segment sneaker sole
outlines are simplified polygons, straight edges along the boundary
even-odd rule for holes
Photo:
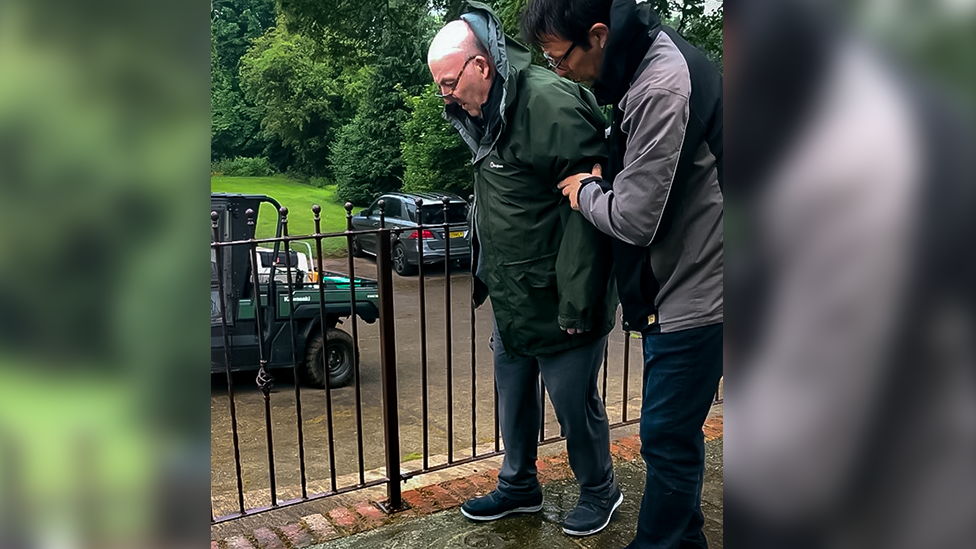
[[[540,504],[533,506],[527,506],[511,509],[496,515],[487,516],[481,515],[474,515],[469,513],[463,508],[460,509],[461,513],[470,520],[479,521],[491,521],[499,519],[512,514],[521,513],[534,513],[540,511],[544,505]]]
[[[600,526],[594,529],[587,531],[577,531],[568,529],[564,527],[563,532],[572,536],[586,536],[595,534],[605,529],[611,520],[614,513],[622,503],[624,498],[622,494],[620,494],[619,498],[613,506],[606,521]]]

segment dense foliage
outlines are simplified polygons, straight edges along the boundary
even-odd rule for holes
[[[457,131],[442,118],[443,101],[433,95],[437,87],[431,83],[421,95],[406,98],[412,116],[403,125],[403,141],[401,147],[405,167],[403,190],[411,192],[437,190],[446,190],[467,197],[473,186],[470,162],[471,151],[462,141]]]
[[[215,0],[211,14],[212,122],[211,156],[214,170],[286,172],[307,181],[337,183],[337,199],[361,205],[389,190],[448,190],[468,197],[472,184],[470,153],[453,128],[441,116],[443,102],[432,95],[434,91],[425,62],[427,46],[439,26],[459,13],[463,0],[277,0]],[[722,67],[722,12],[705,13],[702,0],[651,0],[667,21]],[[528,0],[489,0],[510,32],[517,32],[519,17]]]

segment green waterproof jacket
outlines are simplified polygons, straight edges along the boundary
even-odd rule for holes
[[[497,326],[508,353],[530,356],[554,353],[590,343],[611,331],[618,302],[612,276],[611,240],[571,208],[556,184],[569,175],[591,171],[594,164],[607,165],[603,116],[592,94],[584,88],[531,63],[528,49],[504,35],[500,23],[488,7],[471,1],[464,17],[491,55],[498,71],[492,94],[483,109],[485,120],[475,121],[454,104],[447,107],[444,115],[460,132],[473,151],[475,198],[472,217],[476,249],[472,264],[476,277],[476,306],[489,294]],[[588,330],[583,335],[568,335],[563,327]]]

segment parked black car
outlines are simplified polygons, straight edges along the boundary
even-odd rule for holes
[[[379,200],[384,200],[384,213],[386,226],[392,229],[399,228],[403,229],[398,236],[394,233],[392,237],[392,260],[395,271],[403,277],[414,274],[419,263],[418,238],[423,244],[423,261],[424,265],[444,262],[446,258],[446,242],[450,244],[450,259],[465,264],[470,264],[470,240],[467,217],[470,207],[465,200],[455,194],[440,192],[424,192],[415,194],[401,193],[391,193],[380,196],[369,207],[352,217],[353,230],[377,229],[380,225]],[[377,247],[376,234],[364,234],[353,237],[353,254],[359,256],[366,254],[375,255]],[[449,199],[447,207],[448,238],[444,238],[444,197]],[[419,211],[416,203],[418,198],[422,201]],[[418,230],[419,224],[425,227]]]

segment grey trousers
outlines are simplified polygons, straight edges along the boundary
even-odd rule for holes
[[[606,336],[585,346],[554,354],[531,357],[515,357],[507,355],[497,329],[490,344],[493,351],[495,377],[498,393],[498,409],[500,429],[505,448],[503,463],[499,473],[497,490],[511,499],[526,499],[542,493],[537,477],[536,461],[543,402],[539,383],[540,373],[553,404],[562,433],[567,438],[567,451],[571,467],[580,485],[580,500],[607,500],[615,482],[610,454],[609,425],[604,406],[597,389],[597,377],[606,344]]]

